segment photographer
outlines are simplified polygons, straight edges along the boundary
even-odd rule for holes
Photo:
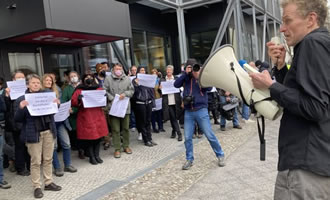
[[[226,131],[226,119],[229,120],[232,120],[233,122],[233,128],[238,129],[242,129],[242,128],[239,123],[237,111],[237,107],[234,107],[232,111],[232,117],[231,115],[230,119],[227,118],[225,113],[221,113],[221,117],[220,126],[221,131]],[[225,105],[229,103],[236,103],[235,101],[236,97],[235,97],[229,92],[221,90],[220,95],[220,105]]]
[[[185,111],[184,118],[184,122],[186,157],[187,161],[182,168],[184,170],[188,170],[193,164],[194,157],[193,154],[193,149],[192,136],[194,132],[194,127],[195,123],[197,123],[208,140],[218,159],[218,165],[221,167],[225,165],[225,161],[224,153],[222,149],[218,140],[214,134],[212,130],[208,112],[208,102],[207,91],[211,91],[211,88],[200,88],[198,81],[200,71],[200,67],[197,63],[195,59],[188,59],[185,72],[175,81],[174,86],[177,88],[184,86],[183,98]]]

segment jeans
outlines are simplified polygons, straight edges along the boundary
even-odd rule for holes
[[[232,119],[233,123],[233,126],[238,126],[239,124],[238,116],[237,111],[237,107],[236,107],[234,112],[233,121]],[[226,121],[225,117],[221,116],[220,126],[223,127],[227,126],[226,125]],[[224,96],[220,96],[220,103],[226,103],[226,97]]]
[[[156,111],[152,111],[151,118],[152,126],[153,130],[157,130],[156,126],[156,122],[157,122],[159,131],[161,129],[163,129],[162,114],[162,110],[158,110]]]
[[[197,123],[208,140],[211,146],[217,157],[223,157],[224,153],[218,140],[214,134],[211,125],[207,108],[203,108],[196,111],[185,110],[184,119],[184,128],[185,142],[184,142],[186,150],[186,159],[190,161],[194,161],[193,150],[193,145],[192,138],[194,131],[195,127],[195,123]]]
[[[249,106],[243,103],[242,110],[242,118],[246,120],[250,119],[249,118],[250,112]]]
[[[63,122],[56,122],[57,134],[57,138],[59,141],[63,149],[63,160],[65,167],[67,167],[71,165],[71,150],[70,139],[66,128],[65,127],[65,123]],[[52,162],[55,169],[60,169],[60,164],[57,153],[57,140],[55,140],[53,156],[53,162]]]
[[[3,170],[3,142],[4,134],[2,134],[0,133],[0,182],[1,184],[3,181],[3,175],[4,177]],[[1,132],[2,131],[4,130],[1,130],[0,131]]]

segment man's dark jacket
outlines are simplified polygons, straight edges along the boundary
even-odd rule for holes
[[[38,143],[39,141],[40,131],[43,131],[40,125],[38,124],[45,123],[46,123],[48,128],[50,129],[52,133],[54,138],[56,138],[56,128],[54,120],[54,114],[42,116],[31,116],[26,106],[22,109],[19,108],[19,105],[21,101],[25,100],[25,96],[24,95],[20,97],[15,101],[15,105],[18,109],[17,110],[14,118],[15,122],[19,122],[22,123],[22,126],[20,138],[23,142],[28,143]],[[28,89],[26,93],[30,93],[28,91]],[[48,91],[43,91],[46,92],[50,92]]]
[[[271,97],[281,105],[284,109],[279,132],[279,145],[278,143],[279,157],[278,170],[281,171],[289,169],[301,169],[313,172],[320,175],[326,176],[330,176],[330,78],[330,39],[329,32],[324,28],[319,28],[306,35],[294,48],[294,55],[290,70],[285,67],[279,71],[275,70],[275,75],[277,82],[270,87]]]
[[[190,77],[187,73],[183,73],[179,78],[175,80],[174,85],[174,87],[179,88],[183,86],[184,86],[183,97],[191,95],[194,97],[194,101],[193,105],[184,105],[184,109],[187,110],[191,110],[193,111],[198,110],[202,108],[208,108],[208,98],[207,91],[211,91],[212,88],[200,88],[198,82],[199,81],[192,77]]]

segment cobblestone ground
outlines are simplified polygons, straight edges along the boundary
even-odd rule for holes
[[[144,146],[142,142],[137,141],[137,132],[131,133],[131,147],[133,151],[133,155],[128,155],[123,152],[121,159],[116,159],[112,156],[114,152],[113,147],[106,151],[102,150],[101,156],[105,163],[99,165],[93,166],[89,164],[87,159],[83,160],[78,159],[76,150],[72,153],[73,165],[78,168],[78,172],[73,174],[67,173],[62,177],[54,177],[54,182],[62,186],[62,191],[58,192],[44,191],[44,199],[152,199],[174,199],[183,195],[192,186],[212,170],[225,170],[230,167],[220,168],[217,165],[216,158],[210,146],[205,138],[194,140],[195,163],[191,170],[185,171],[181,170],[182,165],[185,161],[184,147],[183,142],[179,142],[175,139],[170,139],[170,133],[171,129],[169,123],[165,124],[166,133],[153,134],[153,140],[159,144],[152,148]],[[250,123],[246,124],[242,124],[243,130],[232,129],[232,124],[227,124],[228,131],[220,132],[219,126],[213,125],[213,129],[219,139],[229,162],[232,153],[250,138],[254,136],[255,145],[258,145],[256,127],[256,123]],[[30,177],[23,177],[10,173],[7,168],[5,171],[5,178],[13,187],[8,190],[0,190],[0,200],[12,200],[33,199],[33,189],[30,181]],[[274,124],[276,131],[278,122],[273,122],[267,121],[267,124]],[[257,146],[253,152],[258,158],[259,152]]]

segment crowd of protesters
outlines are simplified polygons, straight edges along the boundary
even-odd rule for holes
[[[158,144],[153,140],[152,133],[166,133],[163,124],[169,121],[171,128],[169,138],[176,139],[180,142],[184,137],[183,131],[184,115],[185,111],[183,101],[183,86],[177,93],[169,94],[162,94],[162,83],[166,81],[175,81],[185,73],[187,65],[182,65],[183,72],[174,76],[174,66],[168,65],[164,74],[156,69],[150,70],[151,74],[157,76],[154,89],[140,84],[137,74],[148,74],[148,68],[132,66],[127,73],[121,64],[112,64],[110,69],[108,63],[98,63],[96,67],[96,74],[89,71],[81,76],[75,71],[65,71],[64,76],[65,81],[59,87],[56,81],[58,77],[53,73],[47,73],[41,77],[35,74],[26,74],[19,70],[12,73],[12,81],[26,80],[27,88],[25,94],[47,92],[54,92],[56,96],[55,102],[59,108],[61,104],[71,101],[70,116],[63,121],[58,122],[54,120],[54,114],[38,116],[31,116],[27,107],[29,103],[23,95],[15,100],[11,99],[9,87],[5,87],[5,80],[0,79],[0,168],[0,188],[7,189],[11,187],[3,178],[3,166],[8,167],[10,172],[23,176],[31,176],[34,189],[34,198],[43,198],[42,186],[40,175],[42,170],[44,185],[44,190],[58,191],[62,188],[53,182],[52,175],[63,176],[65,172],[74,173],[78,171],[78,166],[74,167],[71,162],[72,150],[77,150],[80,160],[88,156],[90,164],[95,165],[103,163],[100,153],[101,145],[107,150],[112,142],[115,158],[120,158],[122,153],[133,154],[130,144],[130,130],[137,133],[138,140],[143,141],[144,146],[153,147]],[[228,118],[221,114],[221,108],[224,104],[229,103],[234,96],[227,92],[217,88],[207,91],[208,101],[208,111],[215,124],[220,124],[221,130],[225,132],[226,119],[233,121],[233,128],[241,129],[238,118],[238,107],[234,108],[234,118]],[[85,108],[82,100],[84,91],[95,91],[104,89],[107,102],[106,107],[97,107]],[[124,118],[108,115],[116,95],[121,99],[130,98]],[[197,123],[193,123],[193,138],[202,138],[203,132]],[[64,165],[62,168],[58,155],[58,151],[62,151]],[[161,100],[161,109],[155,110],[155,100]],[[246,121],[249,116],[249,111],[245,109]]]

